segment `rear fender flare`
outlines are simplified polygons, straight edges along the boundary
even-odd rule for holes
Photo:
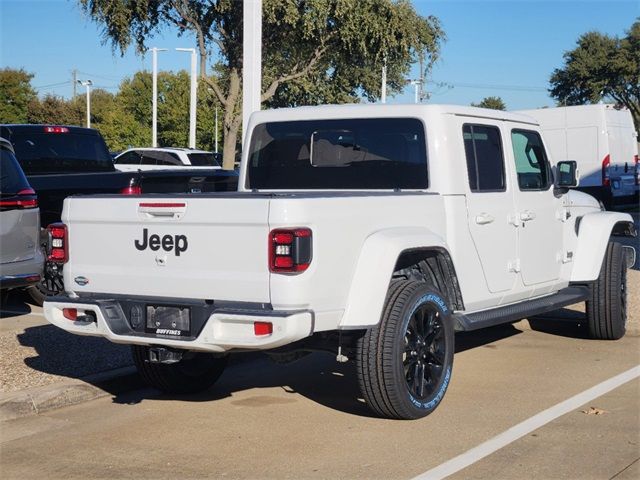
[[[635,232],[631,215],[625,213],[611,212],[593,212],[581,217],[578,227],[578,241],[573,260],[574,266],[571,275],[571,282],[581,282],[592,281],[598,278],[606,248],[612,233]]]
[[[345,312],[339,326],[340,329],[361,329],[370,327],[379,323],[389,284],[397,261],[404,251],[416,249],[433,248],[448,251],[446,243],[442,237],[425,228],[413,227],[405,227],[381,230],[369,236],[364,242],[351,283]]]

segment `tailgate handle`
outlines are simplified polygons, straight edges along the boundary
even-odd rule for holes
[[[186,210],[186,203],[154,202],[152,203],[140,203],[138,207],[138,212],[146,215],[150,217],[177,218],[175,219],[182,217]]]

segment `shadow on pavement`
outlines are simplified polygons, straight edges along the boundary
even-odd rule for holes
[[[72,378],[79,378],[133,364],[129,346],[114,344],[102,338],[82,336],[71,334],[52,325],[44,325],[27,328],[16,336],[20,345],[33,348],[38,355],[23,359],[24,363],[31,368],[45,373]]]
[[[168,395],[146,387],[136,373],[107,381],[88,381],[112,395],[114,404],[136,404],[148,399],[205,402],[231,397],[237,392],[254,389],[280,388],[287,393],[297,393],[323,406],[349,414],[368,417],[373,416],[361,397],[357,383],[357,375],[354,361],[345,364],[337,363],[334,356],[326,353],[314,353],[292,363],[284,365],[273,363],[266,355],[259,353],[243,353],[232,355],[228,366],[220,380],[209,391],[195,395]],[[21,345],[34,348],[38,355],[24,360],[25,364],[32,368],[46,373],[73,378],[82,378],[95,373],[132,365],[129,346],[113,344],[101,338],[72,335],[51,325],[28,328],[17,337]],[[563,309],[529,321],[532,329],[551,334],[577,338],[585,338],[575,312]],[[508,324],[471,332],[461,332],[456,335],[456,353],[485,346],[490,347],[492,343],[524,332],[516,325]],[[257,407],[268,404],[289,403],[287,396],[256,392],[254,396],[232,401],[238,407]]]
[[[532,330],[557,336],[580,339],[589,339],[586,325],[585,313],[563,308],[546,314],[533,317],[528,320]]]
[[[30,304],[32,301],[28,293],[23,290],[11,290],[5,295],[0,296],[1,300],[0,311],[0,319],[5,318],[9,318],[28,314],[32,312],[32,308]]]

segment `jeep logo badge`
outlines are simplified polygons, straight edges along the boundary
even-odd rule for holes
[[[88,284],[90,280],[83,276],[79,276],[74,278],[75,283],[79,285],[80,286],[84,286]]]
[[[141,240],[134,240],[134,245],[137,250],[142,251],[146,250],[148,248],[153,251],[158,251],[161,247],[164,251],[169,252],[174,251],[175,256],[180,256],[180,254],[188,249],[188,241],[186,235],[165,235],[162,237],[156,234],[149,235],[147,228],[143,228],[143,235]]]

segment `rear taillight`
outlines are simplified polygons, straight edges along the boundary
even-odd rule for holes
[[[38,207],[38,203],[36,194],[34,190],[29,188],[18,191],[13,197],[6,199],[0,201],[0,209],[29,209]]]
[[[44,129],[45,133],[68,133],[69,131],[70,130],[66,127],[58,126],[45,126]]]
[[[142,190],[140,186],[134,185],[132,185],[121,189],[119,193],[125,195],[138,195],[142,194]]]
[[[66,263],[68,260],[68,233],[67,226],[61,222],[48,225],[47,229],[50,239],[48,256],[47,257],[48,261],[59,263]]]
[[[640,160],[639,155],[634,155],[634,168],[635,168],[634,172],[635,180],[635,184],[636,186],[640,185]]]
[[[285,229],[276,229],[271,231],[269,237],[269,268],[272,273],[299,273],[308,269],[312,259],[312,233],[310,229],[306,228],[287,228]]]
[[[609,171],[610,165],[610,155],[606,155],[603,160],[602,163],[602,185],[605,186],[610,186],[610,175]]]

